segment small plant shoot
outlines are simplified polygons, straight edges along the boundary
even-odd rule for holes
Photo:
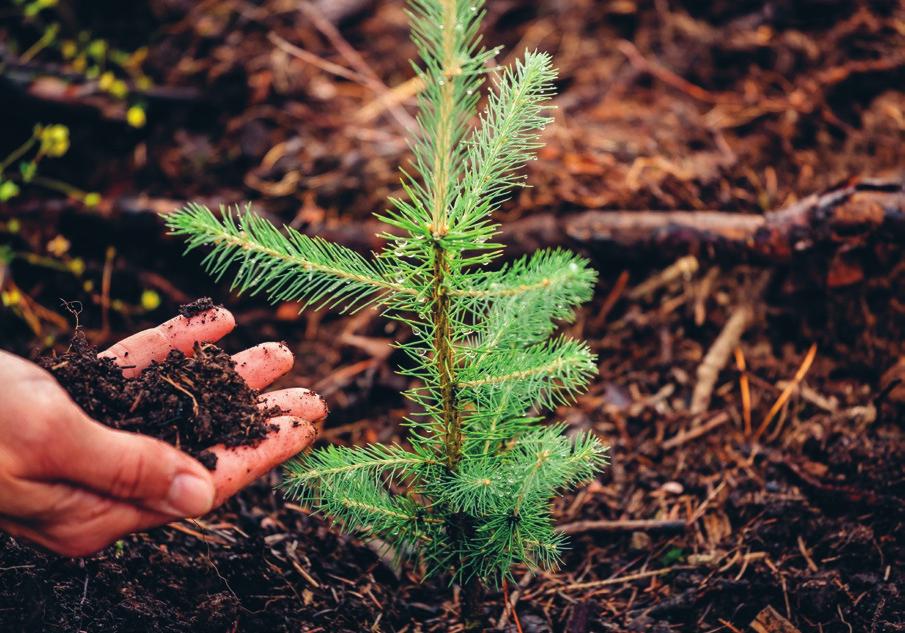
[[[547,124],[555,74],[548,54],[530,51],[510,69],[492,67],[498,49],[483,48],[478,31],[485,10],[479,0],[410,0],[412,36],[421,57],[415,69],[423,83],[411,165],[401,172],[405,198],[389,200],[389,209],[377,216],[394,230],[383,235],[387,246],[370,257],[291,228],[279,229],[250,210],[223,210],[219,215],[196,203],[165,217],[171,232],[186,238],[189,249],[208,247],[205,266],[218,278],[233,269],[235,289],[266,294],[272,302],[293,301],[352,310],[378,305],[387,317],[408,325],[413,335],[397,344],[408,359],[401,371],[415,386],[406,394],[413,404],[406,445],[329,446],[289,464],[284,489],[289,496],[341,522],[347,529],[382,540],[398,555],[419,558],[428,573],[447,574],[464,585],[495,584],[510,575],[513,564],[545,569],[555,567],[564,540],[552,521],[550,503],[560,493],[594,476],[606,461],[606,450],[591,433],[567,434],[563,424],[541,424],[543,413],[581,393],[598,368],[586,343],[556,334],[558,324],[572,319],[576,306],[590,299],[597,275],[585,260],[564,250],[543,250],[503,266],[488,267],[503,251],[493,240],[498,228],[491,216],[512,189],[523,184],[522,169],[540,146],[540,133]],[[491,87],[475,124],[482,85],[489,75]]]

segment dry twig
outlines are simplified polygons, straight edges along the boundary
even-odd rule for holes
[[[334,47],[364,79],[366,85],[381,97],[391,95],[391,91],[374,71],[364,58],[354,47],[350,45],[331,21],[325,17],[319,8],[309,2],[300,2],[299,8],[311,22],[330,42]],[[413,117],[396,103],[392,103],[392,97],[388,97],[388,110],[405,131],[417,129],[417,125]]]
[[[809,370],[814,360],[817,350],[817,346],[815,342],[811,346],[792,380],[788,382],[758,428],[753,438],[755,442],[761,437],[768,427],[771,421],[786,403],[802,381]]]
[[[683,278],[687,279],[694,275],[700,267],[697,258],[693,256],[687,256],[679,259],[671,265],[659,273],[651,277],[640,284],[627,294],[630,299],[637,300],[647,296],[678,279]]]
[[[668,440],[664,441],[662,445],[663,450],[672,450],[704,435],[728,421],[730,417],[726,411],[722,411],[705,423],[698,425],[687,431],[683,431]]]
[[[585,590],[590,589],[596,589],[607,586],[617,585],[640,580],[666,575],[680,569],[687,568],[684,566],[677,566],[667,568],[641,572],[630,574],[623,576],[581,583],[572,583],[562,587],[552,586],[545,589],[542,593],[555,593],[559,591],[564,591],[568,592]]]
[[[737,369],[740,373],[739,378],[739,383],[742,402],[742,412],[744,424],[744,432],[746,437],[750,436],[752,431],[751,416],[751,406],[750,389],[746,366],[746,362],[744,354],[740,346],[737,346],[734,351]]]
[[[714,387],[720,373],[727,363],[732,352],[738,345],[745,330],[753,318],[753,308],[747,303],[736,308],[703,359],[697,370],[697,381],[692,396],[690,412],[695,415],[705,412],[709,407]]]
[[[268,34],[268,39],[281,50],[292,56],[320,69],[332,74],[360,84],[366,84],[366,80],[358,73],[338,64],[325,60],[318,56],[292,44],[275,33],[272,32]]]

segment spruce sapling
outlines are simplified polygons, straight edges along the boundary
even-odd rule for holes
[[[209,247],[205,267],[218,278],[237,265],[233,286],[240,291],[265,292],[272,302],[294,301],[353,310],[376,304],[388,317],[411,326],[413,337],[397,345],[409,359],[401,371],[415,385],[406,395],[414,404],[406,446],[323,447],[289,464],[286,476],[285,493],[342,522],[347,529],[381,538],[399,555],[419,556],[429,573],[449,573],[453,580],[473,587],[505,578],[515,564],[547,568],[555,566],[564,540],[551,522],[550,503],[557,493],[590,478],[605,462],[606,449],[590,434],[567,436],[562,424],[540,425],[540,412],[565,402],[585,388],[597,365],[586,344],[554,333],[558,322],[571,320],[575,306],[589,299],[597,276],[584,259],[562,250],[544,250],[493,270],[485,269],[502,251],[492,240],[499,227],[490,218],[512,187],[523,185],[522,168],[540,146],[539,133],[547,124],[555,74],[548,54],[530,51],[510,69],[492,69],[490,63],[499,50],[482,48],[478,31],[484,12],[482,0],[409,0],[412,36],[421,57],[415,69],[423,83],[411,166],[401,173],[405,199],[390,199],[390,209],[376,216],[396,231],[382,235],[388,246],[367,258],[347,248],[285,227],[282,231],[249,210],[221,210],[219,216],[194,203],[165,218],[172,233],[186,237],[189,249]],[[484,77],[490,72],[495,78],[477,125],[472,126]]]

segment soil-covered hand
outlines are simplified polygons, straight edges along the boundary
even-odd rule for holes
[[[211,447],[217,458],[217,468],[212,474],[193,458],[160,440],[112,429],[89,418],[47,371],[19,357],[0,351],[0,528],[15,536],[27,538],[60,554],[76,557],[93,553],[127,533],[144,530],[180,518],[204,514],[278,464],[307,447],[316,435],[313,424],[327,415],[323,401],[306,389],[293,388],[270,392],[261,397],[261,407],[279,407],[285,414],[270,420],[277,428],[255,447]],[[231,331],[235,324],[233,316],[221,307],[191,317],[177,316],[162,325],[130,336],[102,353],[123,367],[126,377],[133,377],[152,362],[163,360],[173,348],[190,355],[195,342],[215,342]],[[237,370],[251,387],[260,390],[291,369],[294,357],[283,344],[264,343],[234,355]]]

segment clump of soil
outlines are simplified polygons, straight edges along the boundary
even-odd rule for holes
[[[178,310],[179,314],[185,318],[189,318],[193,317],[217,307],[210,297],[202,297],[192,302],[180,306]]]
[[[196,344],[193,357],[173,349],[163,362],[154,362],[136,378],[126,378],[110,358],[97,358],[98,350],[89,343],[81,330],[77,330],[68,351],[61,355],[49,355],[38,359],[38,363],[50,372],[88,414],[101,423],[114,428],[146,434],[163,440],[194,456],[210,470],[216,469],[217,457],[207,449],[221,443],[227,446],[255,445],[274,428],[266,420],[280,411],[264,410],[257,406],[258,392],[248,386],[235,369],[235,364],[229,354],[213,344]],[[192,313],[195,303],[180,310]]]

